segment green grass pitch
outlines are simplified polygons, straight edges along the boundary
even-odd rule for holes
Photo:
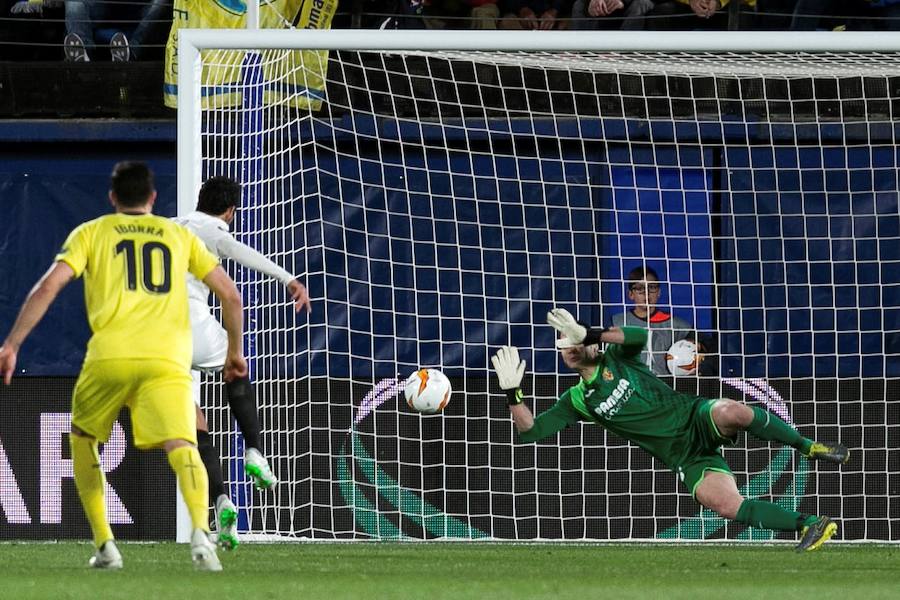
[[[119,572],[98,572],[86,567],[92,549],[88,543],[20,543],[0,543],[1,596],[5,598],[32,598],[223,599],[290,598],[294,599],[451,598],[500,599],[546,598],[550,599],[633,598],[649,599],[760,598],[863,599],[900,598],[900,547],[832,544],[814,553],[797,554],[790,545],[668,545],[447,543],[327,543],[243,544],[235,553],[222,553],[223,573],[196,573],[191,569],[188,546],[169,543],[147,544],[119,544],[126,566]]]

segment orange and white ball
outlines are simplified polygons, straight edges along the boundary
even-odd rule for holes
[[[452,387],[448,378],[440,371],[436,369],[420,369],[414,373],[406,380],[404,392],[407,403],[409,407],[423,414],[434,414],[442,411],[447,405],[452,394]]]

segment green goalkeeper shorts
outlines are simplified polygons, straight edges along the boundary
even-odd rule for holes
[[[727,473],[733,477],[733,473],[721,453],[721,445],[726,444],[732,445],[736,442],[736,438],[729,438],[721,435],[713,421],[711,411],[716,400],[708,400],[699,404],[691,418],[690,433],[690,450],[674,469],[693,497],[697,488],[708,471]]]

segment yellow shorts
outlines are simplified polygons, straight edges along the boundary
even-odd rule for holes
[[[196,414],[192,394],[192,380],[189,370],[169,361],[138,359],[106,359],[85,362],[75,386],[72,407],[72,425],[103,442],[108,440],[112,426],[123,406],[129,406],[135,446],[142,449],[158,447],[167,440],[180,439],[196,444]]]

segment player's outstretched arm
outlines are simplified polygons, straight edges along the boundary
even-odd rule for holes
[[[0,369],[5,383],[9,386],[16,364],[18,351],[24,341],[33,329],[40,321],[61,290],[74,278],[74,272],[70,265],[64,262],[58,261],[51,267],[30,291],[9,334],[0,349]]]
[[[242,352],[243,318],[241,297],[234,283],[221,266],[218,266],[202,279],[206,285],[216,294],[222,306],[223,324],[228,336],[228,349],[223,374],[225,380],[230,381],[239,377],[245,377],[248,372],[247,364]]]
[[[625,342],[625,335],[619,327],[601,328],[591,328],[577,321],[573,315],[563,308],[554,308],[547,314],[547,321],[561,336],[556,343],[557,348],[566,348],[578,345],[583,345],[587,346],[602,343],[621,344]]]
[[[557,331],[561,337],[556,342],[558,349],[583,344],[588,334],[588,328],[578,322],[570,312],[563,308],[555,308],[547,313],[547,323]]]
[[[286,286],[289,294],[294,302],[295,308],[295,312],[300,312],[304,307],[308,313],[311,313],[311,303],[308,292],[305,286],[297,280],[295,279],[290,282]]]
[[[517,347],[511,346],[504,346],[490,359],[497,375],[499,384],[506,394],[510,412],[517,429],[520,433],[531,429],[534,424],[534,418],[532,412],[523,402],[523,396],[520,386],[524,375],[526,364],[524,360],[520,360]]]
[[[284,283],[294,303],[296,312],[300,312],[304,308],[311,313],[311,305],[307,291],[304,285],[298,281],[295,277],[268,258],[253,248],[236,240],[229,234],[224,234],[227,236],[218,243],[217,247],[222,256],[232,259],[245,267],[267,275]]]

